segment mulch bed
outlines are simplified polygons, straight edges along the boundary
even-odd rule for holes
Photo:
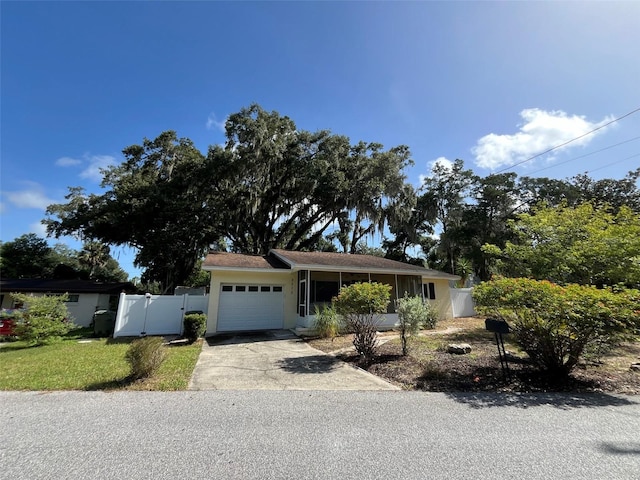
[[[343,351],[351,345],[351,335],[331,340],[310,340],[311,345],[324,351],[338,351],[337,357],[360,367],[404,389],[440,392],[600,392],[627,394],[640,394],[640,372],[629,369],[631,359],[640,357],[640,343],[627,344],[623,348],[627,354],[619,365],[614,365],[606,358],[603,364],[578,365],[567,380],[560,383],[555,382],[535,369],[528,363],[524,354],[518,355],[519,361],[509,362],[511,376],[506,379],[501,368],[495,343],[490,333],[475,329],[451,335],[431,335],[431,341],[418,339],[411,344],[409,355],[402,357],[398,338],[379,345],[377,357],[367,366],[352,349]],[[463,355],[448,354],[445,347],[447,343],[469,343],[472,348],[471,354]]]

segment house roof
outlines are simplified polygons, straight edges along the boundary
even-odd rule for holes
[[[419,266],[371,255],[352,254],[329,252],[311,252],[291,251],[275,249],[270,252],[285,261],[292,269],[301,270],[305,269],[350,272],[356,271],[378,273],[412,274],[432,278],[441,278],[449,280],[456,280],[461,277],[443,272],[429,269]]]
[[[327,252],[305,252],[274,249],[267,255],[250,255],[218,252],[210,253],[206,258],[203,264],[203,270],[233,270],[237,271],[248,270],[311,270],[345,272],[360,272],[417,275],[429,278],[452,280],[456,280],[460,277],[431,269],[370,255],[350,254]]]
[[[204,260],[202,267],[205,270],[263,270],[288,269],[289,267],[281,261],[272,256],[240,254],[223,252],[210,252]]]
[[[0,289],[3,293],[16,292],[31,293],[29,292],[40,293],[72,293],[76,294],[83,293],[102,293],[117,294],[123,291],[129,293],[137,291],[135,286],[129,282],[105,283],[86,280],[72,279],[58,280],[60,279],[0,279]]]

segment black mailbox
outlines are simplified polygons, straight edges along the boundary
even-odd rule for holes
[[[496,333],[504,334],[508,334],[510,331],[510,327],[506,321],[487,318],[485,321],[485,326],[486,330]]]
[[[489,318],[485,319],[485,326],[486,330],[494,333],[499,355],[500,362],[505,380],[509,380],[511,376],[507,360],[506,352],[502,335],[510,333],[510,327],[506,321]]]

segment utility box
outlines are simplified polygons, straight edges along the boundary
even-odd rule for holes
[[[112,336],[114,331],[115,325],[116,312],[108,310],[99,310],[94,313],[93,317],[94,333],[97,336]]]

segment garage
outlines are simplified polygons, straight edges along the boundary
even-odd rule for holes
[[[284,325],[284,294],[282,285],[221,284],[218,313],[217,332],[281,329]]]

